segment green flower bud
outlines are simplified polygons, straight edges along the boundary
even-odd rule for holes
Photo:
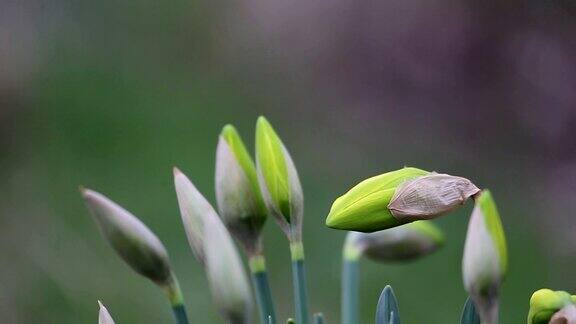
[[[188,178],[178,168],[174,168],[174,180],[176,192],[182,220],[187,238],[190,246],[194,254],[200,263],[204,263],[204,222],[207,217],[219,217],[212,206],[196,188]]]
[[[99,193],[88,189],[81,189],[82,194],[88,207],[99,225],[102,233],[107,240],[124,261],[135,271],[162,286],[170,285],[172,281],[171,269],[168,254],[164,246],[154,233],[136,217],[106,197]]]
[[[256,158],[258,177],[261,190],[265,203],[269,211],[275,218],[284,232],[294,239],[299,240],[301,234],[301,230],[303,213],[303,194],[297,172],[291,157],[284,145],[268,121],[263,117],[259,117],[257,122],[256,131]]]
[[[231,323],[251,323],[250,319],[252,308],[252,294],[250,284],[239,255],[234,245],[232,238],[219,217],[210,216],[205,218],[204,235],[205,239],[204,250],[206,271],[213,297],[215,303],[222,315]]]
[[[115,324],[114,320],[113,319],[109,313],[106,307],[99,301],[98,300],[99,310],[99,317],[98,324]]]
[[[388,206],[398,186],[408,180],[429,174],[430,172],[411,167],[407,167],[402,169],[390,172],[364,180],[355,186],[342,196],[336,199],[333,204],[326,220],[326,225],[332,228],[355,231],[368,232],[372,232],[389,228],[401,225],[408,221],[396,219],[388,208]]]
[[[267,213],[261,194],[254,164],[242,140],[233,125],[227,125],[223,129],[218,142],[216,161],[216,196],[219,213],[226,226],[230,231],[244,246],[246,250],[254,252],[259,249],[260,234],[266,219]]]
[[[451,211],[463,204],[468,198],[478,193],[479,189],[467,179],[450,175],[433,173],[415,168],[407,167],[402,169],[390,172],[364,180],[334,202],[326,221],[326,225],[333,228],[364,232],[372,232],[397,226],[417,220],[431,219]]]
[[[474,302],[484,323],[494,323],[497,318],[497,301],[499,289],[507,270],[507,250],[505,236],[496,206],[489,191],[485,190],[476,198],[476,203],[469,222],[462,264],[464,285]]]
[[[540,289],[533,293],[530,299],[530,308],[527,321],[528,324],[548,324],[555,315],[563,309],[565,310],[555,319],[560,320],[560,317],[570,317],[573,310],[574,309],[565,309],[568,306],[575,307],[570,294],[564,291],[555,291],[548,289]],[[568,321],[558,323],[572,323]],[[576,320],[573,316],[572,321]]]
[[[393,262],[414,260],[422,256],[427,255],[435,251],[444,244],[444,236],[441,230],[430,221],[418,221],[398,227],[371,233],[351,232],[347,235],[345,246],[345,258],[350,259],[354,259],[362,255],[379,262]]]

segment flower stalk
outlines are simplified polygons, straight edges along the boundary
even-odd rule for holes
[[[254,254],[249,257],[249,266],[254,287],[256,294],[257,303],[259,307],[260,318],[262,323],[269,323],[273,324],[276,323],[276,318],[271,291],[269,284],[265,258],[263,254]]]
[[[307,293],[306,276],[305,261],[303,245],[301,241],[290,242],[290,248],[292,264],[293,281],[295,304],[296,317],[297,323],[307,324],[309,321],[308,298]]]
[[[163,287],[164,292],[170,302],[174,318],[177,324],[188,324],[188,320],[187,316],[180,286],[178,281],[176,277],[172,275],[171,279],[167,285]]]
[[[341,307],[342,317],[342,324],[352,324],[359,323],[359,262],[361,253],[353,247],[345,246],[343,257],[342,282],[342,303]]]

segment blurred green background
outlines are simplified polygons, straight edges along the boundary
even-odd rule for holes
[[[525,2],[448,3],[437,1],[332,2],[184,1],[4,1],[0,3],[0,258],[0,317],[2,323],[95,323],[98,299],[104,302],[118,323],[168,323],[172,318],[163,296],[149,281],[134,275],[102,240],[78,193],[79,184],[101,191],[141,218],[166,244],[181,282],[190,316],[193,323],[220,323],[201,267],[192,257],[182,228],[172,181],[172,166],[179,166],[213,203],[214,153],[221,126],[233,122],[252,149],[256,117],[264,114],[276,128],[290,151],[299,171],[305,195],[304,237],[312,311],[323,311],[329,324],[339,322],[340,255],[345,233],[326,228],[323,223],[333,200],[364,178],[407,165],[464,176],[493,191],[501,212],[510,250],[509,274],[502,291],[501,323],[524,323],[531,292],[542,287],[575,291],[576,246],[573,196],[576,192],[576,95],[575,26],[574,9],[563,2],[544,4]],[[394,286],[405,323],[456,323],[465,297],[459,268],[470,206],[437,221],[447,233],[447,245],[439,252],[421,261],[403,265],[362,264],[362,323],[372,323],[379,291],[388,283]],[[265,243],[274,294],[281,317],[293,316],[288,244],[272,220],[265,227]]]

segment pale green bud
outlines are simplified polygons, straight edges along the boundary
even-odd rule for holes
[[[81,191],[87,205],[97,222],[103,235],[120,256],[133,270],[142,275],[163,286],[169,285],[172,281],[170,265],[168,254],[164,246],[154,233],[136,217],[106,197],[99,193],[91,190],[82,188]]]
[[[114,320],[113,319],[109,313],[106,307],[99,301],[98,300],[99,310],[99,317],[98,324],[115,324]]]
[[[507,269],[507,249],[505,237],[498,211],[489,191],[483,190],[476,198],[475,206],[469,222],[462,264],[464,285],[474,302],[484,323],[495,323],[497,316],[497,300],[500,286],[505,276]]]
[[[350,259],[354,259],[362,255],[379,262],[396,262],[413,260],[431,253],[435,251],[444,244],[444,236],[441,230],[430,221],[417,221],[412,223],[389,229],[371,233],[351,232],[347,235],[345,246],[345,258]]]
[[[558,320],[558,323],[571,324],[576,321],[576,317],[574,317],[574,304],[570,295],[564,291],[555,291],[548,289],[540,289],[533,293],[530,299],[530,308],[527,321],[528,324],[545,324],[552,323],[552,319],[557,313],[558,315],[554,320]],[[565,318],[568,319],[562,323],[561,318]]]
[[[334,201],[329,214],[326,220],[326,225],[332,228],[355,231],[368,232],[372,232],[389,228],[401,225],[408,221],[396,219],[389,210],[388,206],[398,186],[404,182],[411,179],[429,174],[430,172],[411,167],[407,167],[402,169],[385,173],[365,180],[356,185],[346,193]]]
[[[183,224],[188,241],[191,248],[198,261],[204,264],[204,222],[207,217],[219,217],[212,206],[196,188],[190,180],[178,168],[174,168],[174,183]]]
[[[295,240],[300,240],[303,212],[303,195],[301,186],[297,172],[291,157],[284,145],[268,121],[263,117],[259,117],[257,122],[256,131],[256,158],[258,177],[261,190],[264,200],[269,211],[275,218],[284,232]]]
[[[237,250],[229,233],[222,222],[218,217],[211,216],[205,218],[204,235],[205,239],[204,246],[205,264],[206,272],[215,304],[223,316],[231,323],[250,323],[250,319],[252,307],[252,294],[250,285],[244,268]]]
[[[255,165],[236,129],[231,125],[227,125],[223,129],[219,139],[216,158],[216,196],[219,213],[226,226],[230,231],[244,246],[249,252],[259,249],[260,234],[266,219],[267,211],[262,198],[258,182]]]
[[[467,179],[450,175],[433,173],[415,168],[408,167],[390,172],[364,180],[334,202],[326,221],[327,226],[338,229],[367,232],[382,230],[418,220],[432,219],[449,212],[464,204],[468,198],[478,193],[479,189]]]

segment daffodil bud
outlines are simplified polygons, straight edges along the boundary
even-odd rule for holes
[[[204,225],[204,250],[206,271],[214,301],[223,316],[231,323],[251,323],[250,319],[252,307],[252,297],[251,288],[244,268],[237,250],[229,233],[221,221],[219,217],[206,217]]]
[[[259,249],[260,234],[266,219],[267,213],[260,191],[254,163],[236,129],[231,125],[227,125],[223,129],[218,142],[216,161],[216,196],[219,213],[225,225],[236,238],[249,252]]]
[[[345,247],[345,258],[350,259],[363,255],[375,261],[382,262],[389,262],[408,261],[431,253],[435,251],[444,244],[444,236],[441,230],[430,221],[417,221],[412,223],[397,227],[372,233],[350,232],[347,236]]]
[[[106,307],[99,301],[98,300],[99,310],[99,317],[98,324],[115,324],[114,320],[113,319],[109,313]]]
[[[106,239],[125,262],[134,270],[138,273],[163,286],[171,284],[172,278],[168,254],[164,246],[154,233],[136,217],[100,193],[87,189],[81,189],[82,194],[88,207],[99,225],[101,231]]]
[[[284,145],[268,121],[263,117],[259,117],[257,122],[256,131],[256,160],[258,177],[261,190],[265,203],[269,211],[275,218],[284,232],[296,240],[300,240],[303,212],[303,195],[302,190],[297,172],[291,157]]]
[[[219,217],[212,206],[196,188],[188,178],[178,168],[174,168],[174,180],[176,193],[182,220],[188,241],[191,248],[198,261],[204,264],[204,223],[206,218],[211,217]]]
[[[373,232],[401,225],[407,222],[406,220],[399,220],[394,217],[388,207],[389,204],[398,186],[408,180],[423,176],[430,174],[430,172],[411,167],[407,167],[402,169],[385,173],[365,180],[356,185],[346,193],[334,201],[329,214],[326,220],[326,225],[332,228],[355,231],[368,232]]]
[[[553,323],[552,318],[559,323],[568,324],[576,323],[576,317],[574,317],[575,307],[570,294],[564,291],[555,291],[548,289],[540,289],[533,293],[530,299],[530,308],[527,321],[528,324],[544,324]],[[560,321],[565,318],[565,321]]]
[[[477,195],[474,209],[469,222],[462,264],[464,285],[473,300],[484,323],[496,323],[498,315],[497,304],[499,289],[507,270],[507,247],[504,233],[497,208],[490,192],[486,190]]]
[[[397,226],[418,220],[432,219],[449,212],[460,206],[470,197],[478,193],[479,189],[470,181],[464,178],[443,174],[439,174],[410,167],[390,172],[364,180],[334,202],[326,221],[326,225],[333,228],[364,232],[372,232]]]

